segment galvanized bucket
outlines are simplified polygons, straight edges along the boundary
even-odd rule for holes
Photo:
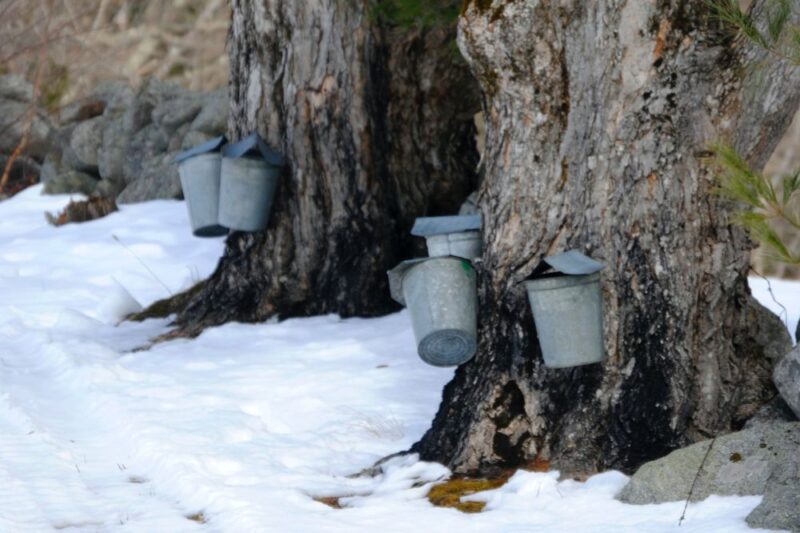
[[[473,259],[481,255],[482,242],[480,232],[476,231],[470,231],[466,232],[462,232],[437,235],[426,237],[426,242],[428,253],[430,257],[453,256],[469,259]]]
[[[199,237],[215,237],[227,234],[229,230],[218,223],[218,211],[220,192],[220,183],[221,157],[220,153],[206,153],[183,159],[179,164],[178,169],[184,197],[188,208],[193,234]]]
[[[221,224],[233,230],[250,232],[262,230],[266,227],[269,217],[279,175],[280,169],[261,159],[244,157],[240,158],[223,157],[222,161],[219,209],[219,220]]]
[[[527,292],[545,365],[554,368],[564,368],[600,362],[604,357],[602,303],[599,272],[603,265],[575,251],[544,259],[544,262],[556,271],[524,282]]]
[[[480,231],[481,223],[480,215],[461,215],[457,216],[423,217],[417,219],[411,231],[412,235],[425,237],[428,251],[429,257],[453,256],[465,258],[471,260],[480,256],[482,244]]]
[[[264,229],[268,221],[280,172],[285,163],[284,157],[272,150],[257,133],[252,133],[239,141],[225,146],[223,152],[219,215],[220,222],[233,230],[250,232]]]
[[[411,318],[419,355],[426,363],[440,367],[455,366],[465,363],[473,357],[476,351],[477,315],[477,289],[475,272],[470,262],[454,257],[439,257],[427,259],[406,261],[388,273],[393,298],[408,307]]]

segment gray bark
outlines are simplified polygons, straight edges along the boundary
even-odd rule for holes
[[[416,215],[452,213],[476,185],[473,114],[480,107],[478,86],[463,60],[448,43],[454,40],[455,26],[425,29],[394,28],[373,19],[368,2],[303,0],[235,0],[229,39],[231,66],[229,131],[233,140],[255,129],[291,162],[281,183],[270,224],[265,233],[232,235],[216,272],[178,320],[188,333],[230,320],[259,321],[274,315],[287,316],[326,313],[369,316],[397,309],[389,297],[385,271],[416,250],[407,233]]]
[[[726,218],[731,206],[716,195],[707,144],[726,138],[755,165],[763,164],[798,105],[800,73],[730,35],[709,20],[705,2],[638,0],[599,2],[527,0],[467,0],[460,22],[459,46],[482,90],[486,129],[485,175],[477,200],[484,217],[484,253],[480,264],[480,351],[447,386],[433,426],[413,450],[463,472],[518,465],[538,457],[565,471],[586,473],[609,466],[628,470],[686,443],[735,429],[775,394],[769,370],[784,346],[776,319],[753,301],[746,285],[748,238]],[[469,71],[443,47],[449,29],[401,30],[374,22],[362,2],[305,0],[234,1],[229,44],[232,67],[230,134],[235,138],[255,128],[291,161],[265,233],[232,235],[218,268],[178,320],[187,333],[226,321],[333,312],[366,315],[391,311],[384,270],[416,252],[406,235],[415,215],[453,213],[476,181],[471,119],[476,99]],[[542,364],[527,302],[519,282],[529,275],[543,255],[575,247],[608,264],[603,276],[607,360],[602,365],[548,371]]]
[[[764,164],[798,106],[800,72],[740,39],[733,39],[709,17],[705,2],[663,1],[568,2],[477,0],[467,2],[459,27],[459,45],[483,88],[487,132],[484,181],[478,196],[485,223],[478,356],[460,368],[447,388],[433,426],[414,448],[425,459],[438,460],[461,472],[520,464],[538,457],[565,471],[586,473],[609,467],[629,470],[686,443],[736,429],[775,393],[769,371],[786,339],[773,335],[776,319],[754,302],[747,287],[747,257],[752,244],[727,218],[731,205],[716,195],[708,145],[726,139],[757,167]],[[607,360],[603,364],[557,371],[543,367],[522,282],[545,254],[577,248],[606,263],[603,279]]]

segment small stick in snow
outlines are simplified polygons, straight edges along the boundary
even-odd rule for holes
[[[123,243],[121,241],[116,235],[112,234],[112,238],[132,255],[149,272],[154,279],[155,279],[163,286],[170,296],[174,296],[172,292],[169,288],[144,262],[136,253]]]
[[[756,270],[755,268],[751,267],[752,271],[766,282],[768,291],[774,303],[778,305],[782,310],[780,317],[783,321],[787,328],[789,330],[788,317],[788,312],[785,306],[782,305],[776,298],[774,293],[769,279],[765,276]]]
[[[693,493],[703,467],[712,448],[717,437],[714,437],[711,441],[701,462],[699,466],[689,491],[682,514],[677,525],[681,526],[682,522],[685,518],[685,516],[691,497]]]

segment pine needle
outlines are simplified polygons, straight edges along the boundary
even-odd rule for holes
[[[800,170],[794,174],[781,177],[781,191],[777,191],[771,180],[760,173],[754,171],[744,159],[729,145],[718,144],[711,147],[716,158],[716,162],[721,172],[719,178],[720,184],[719,193],[744,205],[734,216],[734,221],[746,229],[751,237],[766,248],[774,258],[781,262],[794,265],[800,264],[800,255],[794,255],[775,229],[775,222],[781,220],[800,232],[800,217],[796,214],[792,204],[800,190]]]
[[[746,13],[740,8],[738,0],[709,0],[707,3],[716,19],[742,33],[753,42],[765,48],[769,48],[769,44],[756,27],[755,23],[750,15]]]
[[[763,12],[764,20],[756,21],[751,14],[741,9],[739,0],[706,0],[706,4],[709,8],[713,17],[736,32],[743,35],[754,44],[780,59],[788,61],[800,66],[800,29],[795,25],[790,24],[793,10],[792,0],[770,0]]]

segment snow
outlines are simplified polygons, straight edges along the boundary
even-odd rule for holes
[[[389,460],[382,477],[351,477],[388,454],[406,449],[424,433],[435,413],[443,387],[454,371],[427,366],[418,359],[406,313],[368,320],[326,316],[263,324],[229,324],[207,330],[197,339],[169,341],[144,350],[150,339],[169,330],[167,320],[117,324],[126,313],[187,287],[210,274],[223,250],[223,240],[192,238],[183,202],[158,201],[126,206],[102,220],[54,228],[45,223],[44,212],[61,210],[69,196],[42,196],[35,186],[0,204],[0,532],[9,531],[387,531],[504,531],[662,532],[749,531],[743,519],[761,498],[712,497],[689,507],[683,526],[677,528],[684,502],[642,506],[625,505],[612,499],[628,479],[618,472],[602,473],[583,483],[558,480],[558,473],[517,472],[504,487],[469,497],[487,503],[486,511],[475,515],[434,507],[424,498],[432,483],[450,475],[444,467],[406,456]],[[789,303],[800,300],[800,285],[772,281],[773,291]],[[338,511],[314,500],[312,496],[341,496],[345,508]],[[766,301],[757,279],[755,293]]]

